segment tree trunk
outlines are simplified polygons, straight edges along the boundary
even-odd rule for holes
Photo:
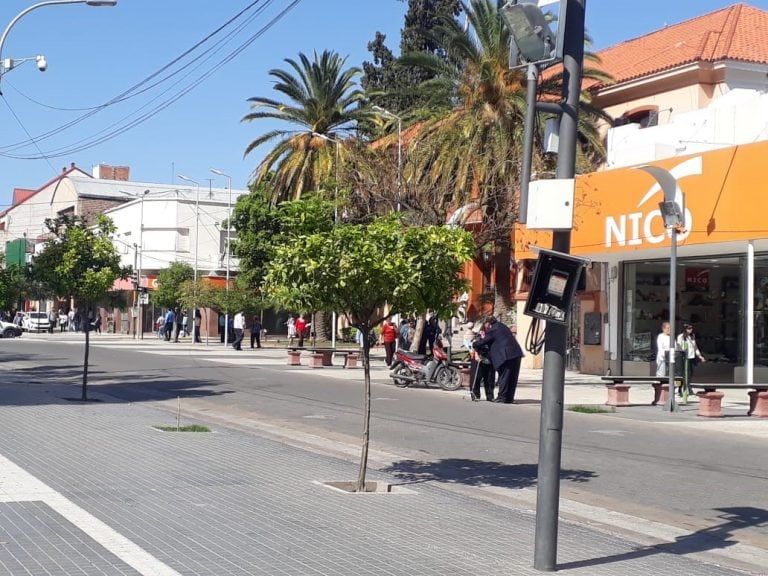
[[[325,312],[319,311],[315,313],[313,319],[313,325],[312,330],[318,339],[325,340],[330,340],[329,335],[330,334],[328,329],[329,323],[327,320],[327,313]]]
[[[87,306],[85,316],[85,344],[84,359],[82,383],[81,401],[87,401],[87,386],[88,374],[89,352],[90,319],[90,306]]]
[[[371,398],[370,363],[369,361],[370,355],[370,346],[369,337],[371,329],[368,325],[358,327],[363,333],[363,356],[364,388],[364,416],[362,446],[360,465],[356,488],[356,492],[365,492],[368,457],[370,430]]]
[[[427,315],[423,314],[418,317],[414,334],[413,340],[410,347],[409,351],[414,353],[418,353],[420,344],[423,337],[426,326],[426,316]]]
[[[494,259],[494,281],[495,287],[494,310],[494,315],[501,321],[508,324],[510,321],[510,313],[513,308],[511,293],[510,277],[511,269],[510,263],[512,252],[509,241],[497,241]]]

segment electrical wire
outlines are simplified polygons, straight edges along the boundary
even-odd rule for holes
[[[526,336],[525,347],[526,350],[533,355],[538,355],[544,347],[546,330],[542,328],[542,323],[539,318],[534,317],[530,325]]]
[[[25,132],[38,151],[45,160],[55,175],[57,172],[50,161],[50,160],[43,152],[39,146],[36,140],[33,138],[20,118],[13,109],[8,101],[0,92],[0,96],[10,112],[24,132]]]
[[[265,5],[260,10],[264,9],[274,0],[255,0],[209,34],[166,64],[138,83],[132,86],[119,95],[101,104],[88,107],[61,107],[49,105],[39,101],[24,93],[11,85],[12,89],[22,97],[31,102],[42,107],[58,111],[97,111],[109,106],[132,98],[156,86],[179,72],[183,67],[170,75],[140,91],[135,91],[140,87],[172,66],[216,35],[260,2],[266,1]]]
[[[86,139],[82,139],[72,144],[67,148],[62,147],[43,153],[50,158],[64,156],[88,149],[113,138],[141,124],[169,106],[198,86],[223,66],[236,57],[299,4],[302,0],[294,0],[254,34],[224,57],[214,66],[202,74],[189,85],[156,106],[148,112],[128,123],[118,127],[97,139],[98,135],[104,133],[106,129],[100,131]],[[177,85],[190,75],[220,49],[225,40],[222,40],[204,53],[214,52],[200,64],[172,85]],[[24,159],[29,160],[40,159],[41,156],[0,153],[0,155],[16,159]],[[116,126],[149,105],[147,102],[142,107],[116,122],[109,127]],[[150,103],[170,91],[170,88],[151,99]],[[267,6],[275,0],[266,0],[266,5],[259,9],[259,13]],[[237,31],[229,34],[227,39],[241,30],[243,26],[239,26]],[[9,150],[16,149],[12,145],[1,149]],[[200,55],[195,61],[199,60],[204,55]],[[251,19],[259,14],[253,14]],[[91,112],[85,116],[91,115],[95,112]],[[188,68],[191,63],[183,67]]]

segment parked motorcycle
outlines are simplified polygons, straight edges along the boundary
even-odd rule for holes
[[[401,349],[396,351],[391,368],[390,376],[397,387],[406,387],[413,383],[420,383],[428,387],[435,384],[445,390],[453,391],[458,389],[461,385],[461,377],[459,367],[449,361],[446,353],[442,346],[437,341],[432,355],[417,354]]]

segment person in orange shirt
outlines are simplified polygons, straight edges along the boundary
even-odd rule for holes
[[[380,334],[380,341],[383,345],[385,350],[385,361],[387,366],[391,365],[397,339],[398,332],[394,325],[390,321],[385,319],[382,324]]]

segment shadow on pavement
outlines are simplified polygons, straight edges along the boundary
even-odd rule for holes
[[[556,567],[561,571],[634,560],[657,554],[675,554],[680,555],[724,549],[739,543],[732,538],[738,530],[751,527],[768,527],[768,511],[759,508],[749,507],[716,508],[724,522],[677,538],[673,542],[652,546],[642,547],[631,552],[561,564]]]
[[[116,379],[115,375],[105,371],[94,369],[89,372],[88,395],[101,402],[120,401],[138,402],[164,400],[182,396],[186,398],[217,396],[233,392],[230,390],[213,390],[222,383],[198,378],[193,380],[164,376],[155,371],[142,373],[132,372]],[[12,406],[35,405],[46,403],[57,404],[69,399],[79,399],[83,372],[82,364],[74,363],[68,358],[48,358],[49,363],[61,360],[62,364],[46,364],[27,367],[17,367],[9,371],[0,370],[0,384],[6,387],[0,399],[0,405]],[[39,356],[16,353],[12,354],[0,353],[0,362],[7,361],[23,362],[33,360],[39,360]]]
[[[490,462],[468,459],[443,459],[435,461],[421,461],[407,460],[394,463],[382,471],[391,473],[405,484],[421,483],[433,480],[475,486],[493,486],[509,488],[525,488],[536,484],[537,464],[518,464],[512,465],[499,462]],[[573,470],[563,469],[561,473],[561,479],[579,483],[586,482],[597,476],[594,472],[585,470]]]

